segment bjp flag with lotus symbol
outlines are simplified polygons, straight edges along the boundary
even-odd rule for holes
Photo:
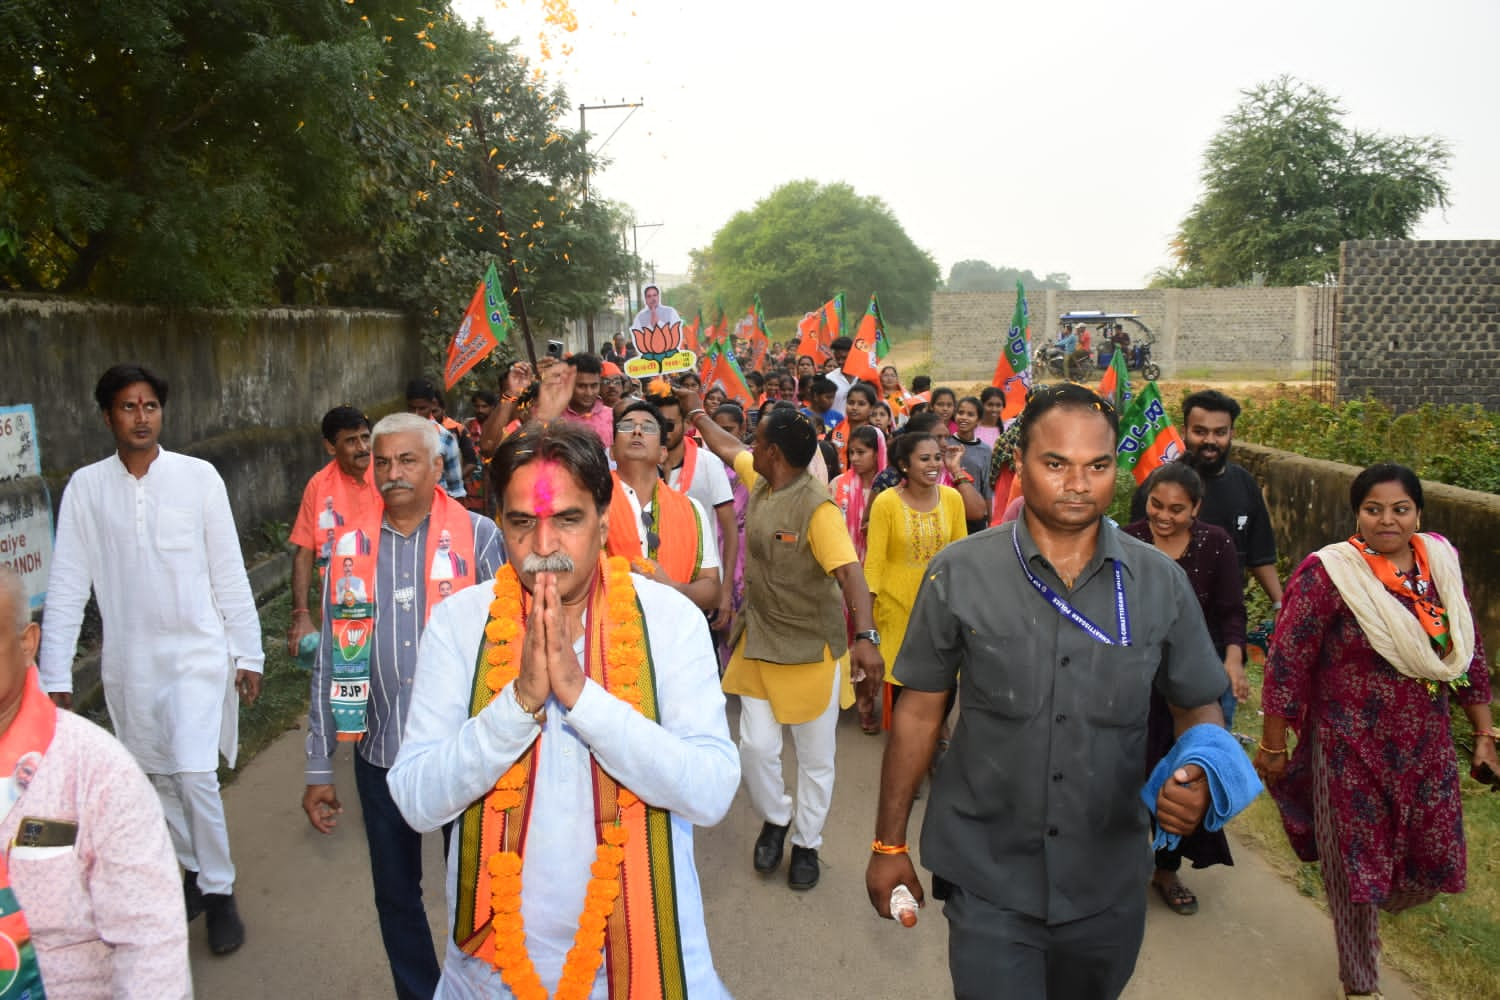
[[[457,331],[449,345],[444,368],[445,388],[450,389],[469,371],[508,337],[511,325],[511,319],[496,269],[492,262],[474,294]]]
[[[853,336],[853,345],[841,369],[846,376],[879,385],[879,345],[884,336],[884,326],[879,307],[877,296],[872,293],[867,310]]]
[[[1029,340],[1029,311],[1022,283],[1018,281],[1016,287],[1016,303],[1011,323],[1001,348],[991,385],[1001,389],[1004,395],[1003,421],[1007,423],[1019,416],[1025,405],[1026,397],[1031,387]]]
[[[1164,405],[1155,381],[1148,383],[1128,406],[1120,419],[1120,442],[1117,449],[1119,463],[1131,472],[1137,483],[1143,483],[1158,466],[1178,459],[1183,454],[1183,442]]]

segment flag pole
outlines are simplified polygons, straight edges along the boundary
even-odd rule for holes
[[[504,211],[499,198],[498,181],[493,171],[481,169],[478,174],[484,179],[484,183],[491,201],[496,206],[496,223],[511,288],[508,298],[513,301],[513,315],[518,319],[524,338],[527,354],[534,373],[537,369],[538,359],[521,288],[516,259],[512,253],[510,240],[504,218]],[[484,121],[485,115],[475,113],[470,116],[476,130],[477,148],[481,150],[488,148]]]

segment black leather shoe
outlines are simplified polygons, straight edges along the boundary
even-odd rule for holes
[[[186,869],[183,874],[183,886],[186,915],[186,919],[190,923],[204,912],[205,908],[202,894],[197,883],[198,872]]]
[[[245,928],[238,913],[234,897],[232,894],[203,894],[202,899],[207,918],[207,927],[210,950],[216,955],[227,955],[239,949],[245,941]]]
[[[774,871],[781,863],[784,849],[784,840],[789,827],[765,822],[755,843],[753,857],[754,868],[757,872],[766,873]]]
[[[820,876],[820,867],[817,849],[803,847],[793,844],[788,872],[788,886],[795,890],[806,890],[816,886]]]

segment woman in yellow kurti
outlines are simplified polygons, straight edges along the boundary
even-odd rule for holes
[[[871,503],[864,574],[874,599],[874,618],[882,637],[887,683],[895,685],[892,669],[901,647],[911,608],[929,561],[947,543],[967,536],[963,499],[953,487],[938,485],[939,474],[944,465],[943,451],[933,436],[898,434],[891,445],[892,465],[903,476],[899,486],[883,491]],[[960,465],[953,473],[956,477],[966,477]]]

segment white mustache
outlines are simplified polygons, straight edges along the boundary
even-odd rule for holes
[[[409,481],[397,479],[388,481],[379,487],[382,495],[396,489],[404,489],[415,490],[414,485]]]
[[[521,573],[532,575],[545,572],[550,573],[570,573],[574,571],[575,565],[570,556],[563,552],[557,552],[547,555],[529,554],[523,558],[520,568]]]

